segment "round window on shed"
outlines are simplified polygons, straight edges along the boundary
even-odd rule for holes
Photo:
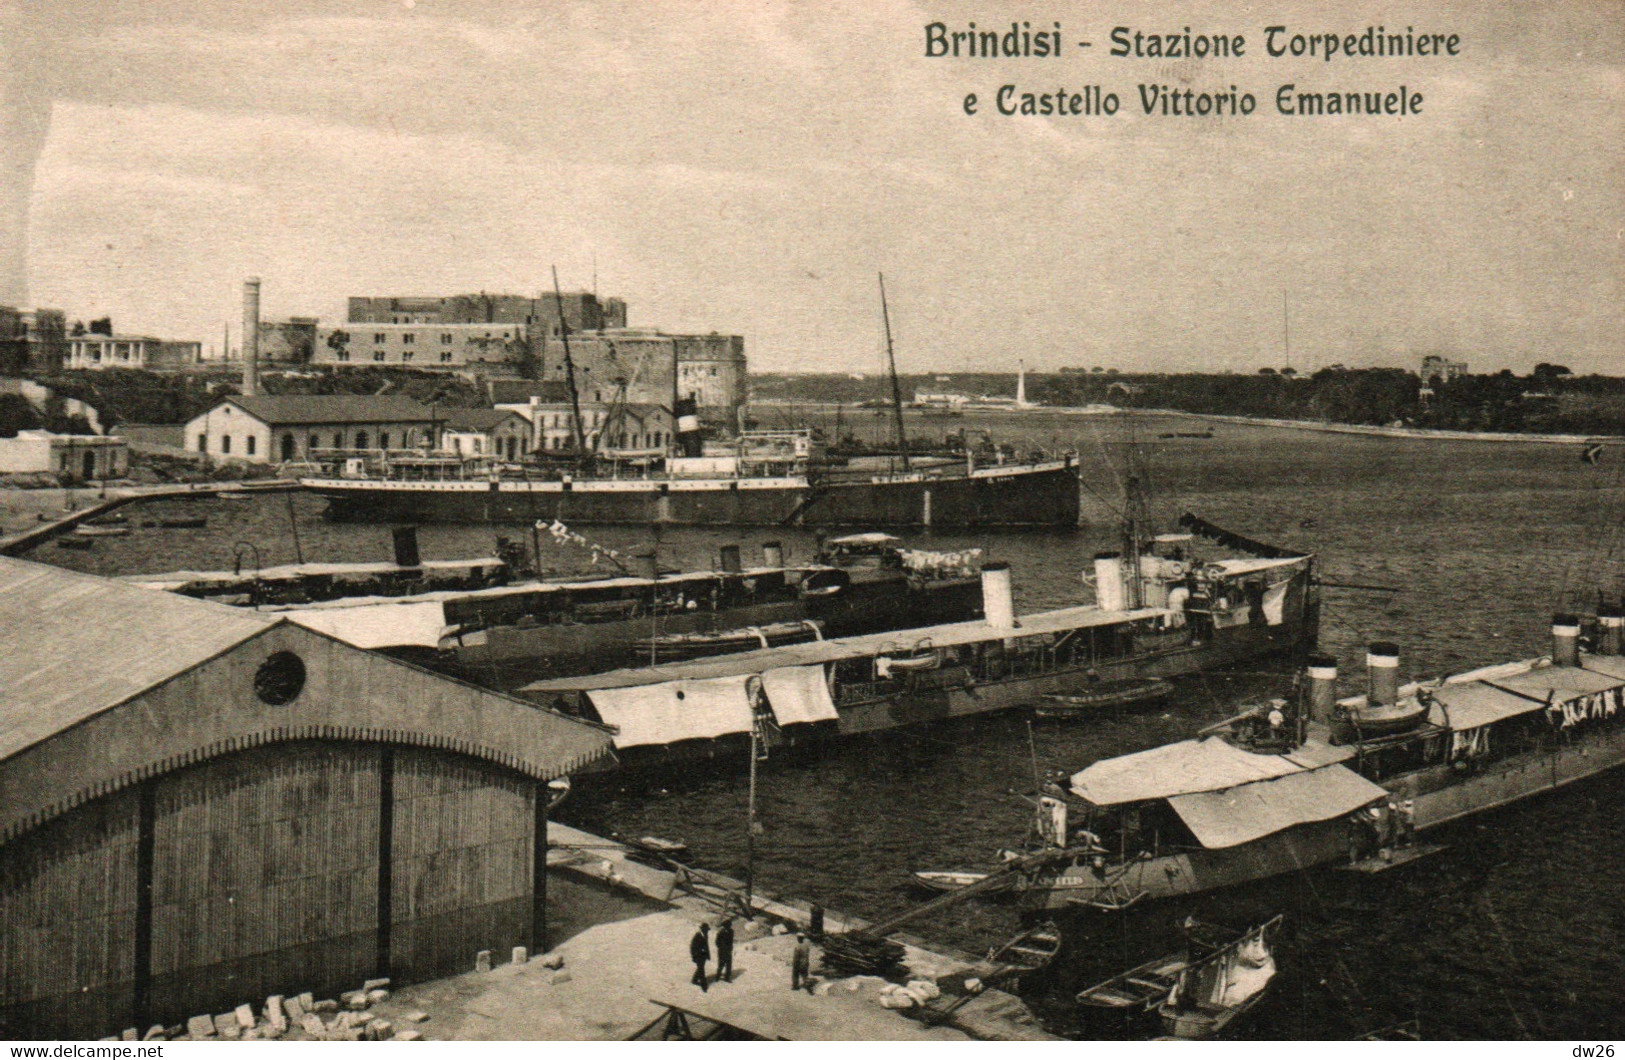
[[[295,699],[301,692],[306,680],[306,668],[301,658],[291,651],[278,651],[269,656],[258,669],[254,679],[255,693],[261,701],[272,706],[284,705]]]

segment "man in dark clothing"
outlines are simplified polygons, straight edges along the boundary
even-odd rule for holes
[[[717,965],[715,978],[719,981],[731,981],[732,973],[732,960],[734,940],[734,931],[731,918],[726,918],[720,927],[715,940],[716,958]]]
[[[690,947],[691,958],[695,965],[695,969],[691,982],[705,991],[709,988],[705,969],[710,956],[709,925],[702,922],[691,940]]]
[[[792,991],[805,987],[811,994],[812,986],[810,978],[810,947],[804,934],[798,934],[792,958]]]

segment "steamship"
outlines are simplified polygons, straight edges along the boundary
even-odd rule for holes
[[[1406,843],[1413,834],[1554,789],[1614,768],[1625,758],[1625,617],[1607,613],[1585,620],[1568,613],[1554,617],[1551,656],[1492,666],[1433,681],[1399,685],[1399,649],[1389,642],[1369,646],[1367,694],[1337,700],[1335,659],[1312,658],[1299,696],[1259,706],[1183,741],[1095,763],[1046,790],[1044,827],[1054,852],[1018,885],[1028,905],[1050,909],[1084,906],[1119,908],[1147,899],[1194,894],[1338,861],[1377,869],[1422,852]],[[1582,652],[1579,642],[1588,625],[1595,650]],[[1084,829],[1068,838],[1068,818]]]
[[[341,455],[299,482],[327,502],[327,517],[341,521],[394,521],[513,524],[556,520],[571,525],[646,525],[754,527],[1005,528],[1076,528],[1080,517],[1080,489],[1075,455],[979,466],[973,454],[962,459],[879,458],[838,465],[818,461],[810,430],[747,432],[725,444],[701,445],[696,421],[684,416],[693,426],[677,435],[682,455],[646,453],[599,458],[570,467],[529,466],[440,454],[396,451]]]
[[[656,763],[717,754],[731,740],[759,738],[769,745],[806,743],[1042,704],[1046,695],[1073,693],[1107,682],[1174,676],[1312,648],[1318,631],[1318,591],[1313,583],[1314,557],[1258,544],[1186,515],[1186,533],[1160,535],[1151,548],[1097,557],[1093,564],[1097,604],[1015,616],[1007,565],[986,563],[981,570],[984,618],[754,651],[688,664],[638,668],[530,683],[519,692],[546,705],[612,725],[623,764]],[[1242,556],[1203,558],[1213,543]]]

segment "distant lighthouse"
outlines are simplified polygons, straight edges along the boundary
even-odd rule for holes
[[[1024,409],[1032,407],[1027,400],[1026,393],[1024,360],[1018,358],[1018,378],[1015,407]]]

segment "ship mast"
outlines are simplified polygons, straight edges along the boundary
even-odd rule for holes
[[[879,274],[879,283],[882,306],[890,380],[897,433],[897,438],[902,460],[902,466],[905,471],[910,469],[907,438],[905,432],[900,391],[889,321],[889,311],[886,299],[883,274]]]
[[[555,286],[555,296],[565,363],[567,384],[571,402],[573,438],[578,460],[584,468],[590,458],[585,446],[579,398],[573,363],[568,341],[569,327],[566,320],[556,266],[552,269]]]

